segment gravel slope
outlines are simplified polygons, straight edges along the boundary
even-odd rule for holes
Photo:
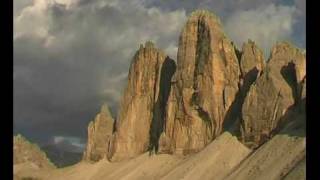
[[[106,160],[99,161],[98,163],[92,164],[86,162],[82,162],[72,166],[49,171],[37,171],[31,172],[29,171],[17,174],[21,177],[37,177],[41,179],[52,180],[61,180],[65,179],[72,180],[79,180],[118,179],[142,180],[157,179],[190,179],[194,180],[199,179],[221,179],[232,169],[242,161],[251,151],[239,142],[236,138],[226,131],[202,151],[196,154],[184,157],[172,155],[162,154],[151,156],[146,153],[139,156],[133,159],[125,161],[111,163]]]

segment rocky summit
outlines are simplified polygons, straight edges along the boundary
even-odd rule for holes
[[[208,11],[196,11],[191,15],[183,29],[179,39],[177,70],[171,83],[172,88],[167,105],[165,121],[166,121],[165,128],[160,140],[160,152],[167,152],[181,154],[186,154],[196,152],[203,148],[220,134],[223,128],[223,123],[232,103],[235,99],[236,95],[239,90],[238,86],[240,74],[240,69],[234,46],[224,33],[219,19]]]
[[[305,64],[306,62],[305,57],[301,51],[292,45],[286,42],[278,43],[272,48],[271,56],[265,68],[263,69],[262,74],[254,83],[250,88],[244,101],[242,108],[241,130],[242,140],[251,144],[250,146],[255,147],[267,141],[271,136],[274,133],[281,127],[281,124],[285,123],[283,118],[286,112],[297,104],[301,98],[302,82],[305,77]]]
[[[30,142],[24,137],[20,134],[19,134],[13,137],[14,148],[13,146],[13,162],[15,167],[22,166],[28,166],[29,168],[38,169],[50,169],[55,168],[55,165],[48,159],[46,155],[37,145]]]
[[[100,113],[96,115],[95,119],[89,123],[88,130],[88,140],[86,149],[84,153],[83,158],[84,160],[93,161],[98,161],[104,158],[106,158],[110,149],[112,141],[113,126],[114,122],[113,118],[112,118],[109,110],[107,104],[104,104],[101,108],[101,109]]]
[[[146,42],[145,46],[141,45],[139,50],[136,53],[131,64],[128,77],[128,83],[121,101],[112,147],[109,155],[111,160],[115,161],[128,158],[133,157],[142,153],[153,147],[151,143],[158,130],[155,128],[162,126],[157,124],[163,121],[164,108],[168,92],[168,84],[170,81],[171,68],[175,69],[175,65],[174,61],[164,54],[160,49],[156,48],[152,42]],[[151,129],[155,130],[155,132],[149,130]]]

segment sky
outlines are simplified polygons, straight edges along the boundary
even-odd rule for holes
[[[252,38],[264,52],[267,58],[272,45],[279,41],[285,40],[291,42],[300,48],[305,49],[306,43],[306,0],[300,0],[183,0],[14,0],[14,74],[14,132],[22,134],[32,141],[41,144],[51,143],[56,145],[68,143],[80,149],[86,144],[87,126],[99,111],[101,104],[105,102],[109,105],[112,115],[116,118],[119,100],[125,87],[130,63],[135,52],[146,41],[151,40],[160,48],[172,58],[176,59],[178,40],[180,32],[189,14],[196,9],[206,9],[211,11],[221,18],[224,30],[229,38],[241,49],[242,43]]]

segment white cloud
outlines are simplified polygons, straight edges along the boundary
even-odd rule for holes
[[[169,40],[171,44],[177,40],[171,38],[177,36],[186,18],[185,11],[179,10],[165,13],[156,8],[145,8],[142,3],[144,1],[106,1],[102,0],[93,2],[86,6],[79,4],[79,0],[34,0],[33,3],[23,8],[14,19],[14,39],[30,36],[46,39],[43,43],[43,47],[52,48],[56,48],[61,45],[66,46],[71,45],[80,38],[84,38],[77,35],[88,36],[92,36],[98,40],[97,45],[99,43],[110,51],[114,49],[123,51],[126,59],[135,51],[139,44],[148,40],[152,40],[159,44],[162,48],[166,48]],[[65,13],[63,18],[56,17],[53,13],[54,9]],[[55,30],[55,33],[51,32],[53,27],[58,23],[63,23],[61,29]],[[82,14],[86,14],[85,18]]]
[[[60,136],[56,136],[54,137],[53,138],[53,142],[54,144],[58,144],[64,141],[66,139],[64,137]]]
[[[25,36],[34,36],[37,38],[49,38],[48,33],[48,28],[49,20],[47,16],[48,9],[51,3],[50,1],[44,0],[34,0],[32,4],[29,4],[20,11],[14,19],[14,39]]]
[[[67,9],[71,8],[72,6],[77,4],[80,0],[54,0],[54,2],[58,4],[65,5]]]
[[[65,148],[65,145],[74,146],[79,152],[79,150],[82,151],[84,149],[85,145],[85,144],[81,139],[77,137],[61,136],[54,136],[53,139],[53,144],[57,145],[58,146],[64,146]],[[70,149],[72,149],[71,147]]]
[[[260,48],[264,50],[265,55],[269,56],[269,52],[271,48],[276,41],[289,40],[293,31],[293,26],[295,22],[294,18],[295,6],[287,6],[271,4],[267,6],[263,6],[258,8],[245,11],[240,11],[236,12],[228,18],[226,20],[225,26],[225,30],[232,40],[236,43],[238,47],[241,47],[243,42],[245,42],[250,39],[256,42]]]

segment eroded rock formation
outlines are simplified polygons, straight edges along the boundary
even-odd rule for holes
[[[173,68],[173,72],[175,68],[174,61],[169,58],[160,50],[154,47],[153,43],[147,42],[144,48],[142,44],[136,53],[131,64],[128,77],[128,84],[121,102],[119,114],[117,120],[112,150],[109,156],[112,161],[133,157],[146,151],[150,148],[154,148],[156,141],[153,139],[157,139],[162,121],[162,116],[168,92],[171,77],[165,77],[161,76],[161,72],[164,72],[164,76],[171,76],[172,72],[168,72],[164,68]],[[149,131],[151,127],[154,131]]]
[[[252,40],[248,40],[248,42],[243,44],[242,49],[242,53],[240,61],[240,68],[241,72],[242,86],[245,86],[245,92],[249,86],[254,82],[259,74],[263,69],[265,66],[264,56],[263,53],[258,47]]]
[[[306,81],[305,72],[305,55],[300,50],[285,42],[276,44],[272,50],[269,62],[265,64],[264,55],[254,42],[250,40],[242,45],[242,50],[238,51],[231,41],[224,34],[220,20],[210,12],[201,10],[192,13],[182,31],[179,40],[177,65],[160,50],[154,47],[153,43],[148,42],[137,51],[131,64],[128,77],[128,84],[121,101],[119,111],[111,144],[103,154],[107,153],[110,160],[115,161],[133,157],[148,150],[164,153],[187,154],[200,151],[202,149],[224,131],[235,132],[246,145],[255,148],[273,136],[292,115],[296,111],[296,106],[304,102]]]
[[[14,165],[26,164],[31,166],[35,168],[36,169],[50,169],[55,168],[55,165],[49,160],[44,152],[35,144],[30,143],[26,138],[19,134],[15,136],[14,135],[13,160]]]
[[[168,152],[182,154],[186,154],[199,151],[221,133],[224,119],[226,114],[235,98],[238,88],[240,74],[240,70],[234,47],[225,35],[222,29],[219,19],[208,11],[196,11],[191,15],[183,29],[179,40],[179,44],[177,66],[177,70],[173,77],[171,90],[168,102],[165,120],[165,132],[161,135],[160,142],[160,152]]]
[[[253,148],[263,143],[269,139],[273,132],[277,131],[283,122],[284,118],[282,118],[289,109],[298,103],[299,99],[301,99],[302,82],[305,75],[305,55],[297,48],[286,42],[278,43],[272,48],[270,60],[268,61],[267,65],[262,74],[251,87],[244,101],[242,109],[242,114],[241,131],[243,141]]]
[[[104,104],[101,108],[101,109],[100,113],[96,115],[95,119],[89,123],[88,130],[88,140],[86,149],[83,156],[83,159],[89,161],[98,161],[107,156],[110,149],[110,145],[112,142],[113,125],[114,121],[106,104]]]
[[[235,50],[237,54],[239,59],[240,68],[241,76],[240,74],[239,90],[237,93],[235,100],[230,107],[226,115],[224,123],[224,130],[232,132],[239,136],[240,132],[239,129],[241,116],[241,109],[245,98],[251,86],[256,80],[259,76],[265,66],[264,56],[262,51],[258,47],[252,40],[248,40],[248,42],[244,43],[241,51]]]

